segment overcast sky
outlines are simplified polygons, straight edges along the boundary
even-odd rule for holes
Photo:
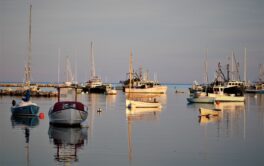
[[[90,74],[89,69],[90,43],[94,40],[94,50],[96,73],[106,82],[118,82],[125,79],[129,68],[129,49],[133,48],[133,60],[135,69],[141,67],[149,71],[151,78],[156,73],[159,82],[192,83],[195,79],[203,83],[205,50],[208,48],[209,79],[212,80],[218,62],[222,62],[222,66],[226,65],[228,57],[234,51],[237,60],[240,64],[241,76],[243,80],[243,64],[244,48],[247,48],[248,78],[254,82],[258,76],[258,64],[264,64],[264,0],[258,0],[32,0],[32,81],[58,81],[58,49],[61,49],[60,81],[65,81],[65,59],[69,55],[73,72],[77,74],[77,80],[81,82],[88,81]],[[24,67],[28,53],[29,0],[0,0],[0,81],[24,81]]]

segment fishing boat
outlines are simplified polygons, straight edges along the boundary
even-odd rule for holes
[[[77,88],[76,86],[72,87],[75,89],[75,100],[73,101],[60,101],[60,87],[58,87],[58,100],[50,109],[48,115],[49,115],[50,123],[51,124],[57,125],[76,126],[80,126],[82,122],[86,120],[88,115],[88,109],[85,105],[80,102],[77,101]]]
[[[163,85],[162,85],[156,81],[150,80],[149,81],[148,76],[142,76],[141,71],[143,69],[140,69],[140,73],[132,73],[131,85],[131,89],[129,89],[129,85],[130,79],[127,79],[127,80],[123,82],[124,92],[129,93],[140,93],[145,94],[143,93],[152,94],[165,94],[167,90],[167,86]]]
[[[167,86],[163,85],[162,85],[157,81],[156,76],[155,74],[154,76],[155,80],[150,80],[148,76],[148,72],[142,74],[142,69],[140,66],[139,73],[132,71],[131,86],[130,90],[129,88],[130,78],[125,81],[121,82],[123,83],[123,88],[124,92],[129,93],[140,93],[145,94],[143,93],[152,94],[165,94],[167,90]]]
[[[214,109],[202,108],[203,107],[199,108],[200,117],[201,116],[218,116],[221,110],[222,109]]]
[[[125,88],[125,92],[128,93],[150,93],[155,94],[153,93],[162,94],[166,93],[167,89],[167,86],[157,85],[154,84],[150,86],[147,85],[132,87],[130,91],[129,88]]]
[[[218,101],[221,102],[244,102],[245,100],[244,94],[242,93],[235,94],[225,93],[227,91],[231,88],[229,87],[227,87],[219,85],[213,87],[213,92],[215,93],[208,93],[209,98],[210,97],[214,97],[216,102]],[[233,88],[235,88],[234,86]]]
[[[155,98],[154,97],[154,101],[145,101],[133,98],[133,95],[132,97],[131,90],[134,88],[131,88],[132,76],[133,69],[132,60],[132,50],[130,50],[130,59],[129,76],[129,88],[127,92],[128,92],[128,97],[126,99],[126,107],[129,108],[161,108],[161,103],[157,102]]]

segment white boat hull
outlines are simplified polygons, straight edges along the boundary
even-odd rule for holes
[[[81,111],[76,109],[70,108],[68,109],[66,109],[58,111],[52,111],[52,109],[49,113],[49,117],[50,121],[51,124],[66,125],[80,125],[85,119],[86,121],[87,115],[88,117],[88,112],[86,111]]]
[[[161,104],[157,102],[148,102],[138,101],[126,99],[126,107],[129,108],[161,108]]]
[[[245,97],[243,96],[237,96],[229,95],[213,94],[209,94],[209,97],[215,97],[215,102],[243,102],[245,101]]]
[[[221,110],[219,109],[211,109],[203,108],[199,108],[200,117],[201,116],[218,116]]]
[[[107,90],[106,93],[108,95],[116,95],[117,94],[117,90],[113,89],[109,90]]]
[[[125,92],[128,93],[153,93],[162,94],[166,93],[167,89],[167,86],[153,86],[155,87],[147,88],[134,88],[128,89],[130,88],[125,88]]]

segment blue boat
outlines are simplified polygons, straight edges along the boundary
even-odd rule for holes
[[[12,115],[17,116],[36,116],[38,114],[39,110],[39,106],[37,104],[30,101],[30,90],[26,90],[25,95],[22,99],[23,100],[18,103],[14,100],[12,101],[12,105],[11,109]]]
[[[187,101],[190,103],[214,103],[215,99],[214,97],[202,96],[200,97],[191,97],[187,98]]]

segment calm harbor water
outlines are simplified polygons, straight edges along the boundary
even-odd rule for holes
[[[11,101],[15,98],[7,96],[0,97],[0,165],[6,166],[13,165],[99,165],[153,165],[226,165],[264,165],[264,159],[263,155],[264,147],[264,95],[247,94],[245,104],[241,103],[222,103],[215,105],[187,104],[186,98],[189,93],[175,93],[175,86],[180,89],[187,90],[188,85],[170,85],[167,94],[160,97],[163,107],[161,110],[142,110],[130,111],[125,109],[125,94],[119,90],[117,96],[107,96],[99,94],[79,94],[78,99],[87,105],[89,109],[88,119],[84,123],[82,128],[66,128],[54,127],[49,125],[48,113],[49,107],[55,103],[57,98],[32,98],[40,107],[40,111],[45,114],[45,119],[33,118],[25,119],[17,118],[13,118],[10,111]],[[223,110],[220,116],[210,119],[198,117],[198,109],[201,107],[217,107]],[[100,114],[96,112],[99,107],[103,110]]]

